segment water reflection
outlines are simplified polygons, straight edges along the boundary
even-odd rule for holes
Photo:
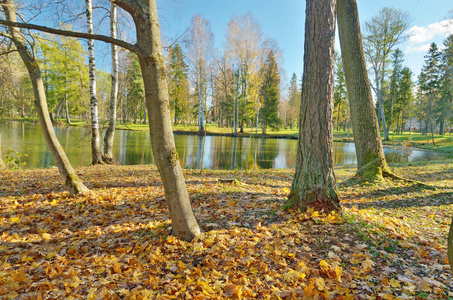
[[[227,169],[250,170],[256,168],[294,168],[296,163],[297,141],[286,139],[238,138],[219,136],[208,136],[184,135],[176,134],[175,138],[176,148],[180,157],[181,165],[186,168]],[[25,168],[33,168],[48,167],[56,165],[47,147],[38,123],[20,122],[14,122],[5,122],[1,123],[2,139],[2,145],[4,149],[13,149],[20,153],[26,153],[29,157],[21,157],[22,161],[26,162]],[[117,130],[115,134],[114,155],[117,162],[127,165],[153,163],[149,134],[145,132]],[[91,163],[90,132],[90,127],[54,127],[56,133],[71,162],[75,166],[89,165]],[[415,149],[407,152],[407,149],[387,147],[384,150],[389,161],[415,161],[441,159],[444,155],[434,152]],[[352,164],[356,163],[355,147],[353,143],[334,143],[334,164]]]

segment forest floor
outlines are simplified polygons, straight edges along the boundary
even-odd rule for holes
[[[62,185],[56,169],[1,171],[0,177],[0,299],[310,299],[453,299],[453,281],[447,257],[446,241],[453,210],[453,163],[449,161],[396,166],[394,170],[399,175],[424,182],[430,187],[409,182],[395,181],[357,186],[347,180],[355,173],[354,166],[340,166],[335,168],[343,211],[342,215],[312,210],[306,213],[281,210],[292,182],[293,170],[261,170],[256,172],[222,171],[208,171],[184,170],[191,201],[204,233],[192,242],[185,242],[171,235],[171,225],[158,172],[154,166],[98,166],[77,168],[77,172],[93,193],[88,196],[70,197]],[[221,179],[234,179],[230,184]]]

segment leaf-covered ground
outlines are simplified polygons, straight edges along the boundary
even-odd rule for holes
[[[354,167],[336,167],[342,204],[345,209],[342,216],[312,211],[304,214],[283,211],[282,206],[289,191],[293,170],[266,170],[255,172],[205,171],[201,177],[197,171],[185,170],[188,188],[194,209],[204,230],[203,235],[189,244],[172,236],[161,181],[154,166],[99,166],[76,169],[81,177],[94,193],[87,197],[71,198],[61,185],[56,169],[9,171],[0,173],[0,299],[284,299],[447,299],[453,295],[453,282],[446,254],[446,240],[453,209],[453,163],[433,163],[428,165],[397,167],[395,173],[425,182],[434,188],[403,182],[388,182],[378,185],[354,186],[344,180],[354,174]],[[221,179],[235,179],[231,183]]]

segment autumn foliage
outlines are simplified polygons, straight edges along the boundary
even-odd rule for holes
[[[452,210],[453,164],[433,164],[428,166],[397,168],[408,177],[424,181],[435,187],[431,189],[407,182],[392,182],[358,187],[343,181],[353,175],[354,168],[336,168],[341,202],[346,211],[341,215],[309,209],[304,214],[282,210],[293,176],[293,170],[265,170],[248,174],[230,171],[209,171],[200,176],[194,171],[184,171],[193,207],[205,232],[190,244],[171,235],[171,224],[165,202],[163,189],[156,169],[151,166],[98,166],[76,169],[81,178],[94,193],[88,196],[73,198],[60,186],[56,169],[12,171],[0,172],[0,299],[449,299],[453,285],[446,254],[446,238]],[[218,179],[235,178],[233,182]]]

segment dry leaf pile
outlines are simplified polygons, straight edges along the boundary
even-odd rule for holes
[[[282,206],[288,194],[293,174],[293,170],[263,170],[258,172],[206,171],[201,176],[195,171],[185,170],[188,188],[193,206],[204,232],[201,237],[189,243],[172,236],[163,190],[155,166],[99,166],[76,169],[81,177],[94,193],[89,196],[73,198],[62,188],[56,169],[13,171],[0,173],[0,298],[5,299],[399,299],[449,299],[453,294],[453,282],[446,254],[446,239],[453,209],[453,164],[442,163],[398,168],[400,174],[425,182],[434,188],[429,188],[406,182],[388,182],[378,185],[355,186],[343,181],[353,174],[354,168],[336,168],[341,198],[345,211],[342,215],[311,210],[305,213],[283,211]],[[234,178],[233,182],[218,180]]]

